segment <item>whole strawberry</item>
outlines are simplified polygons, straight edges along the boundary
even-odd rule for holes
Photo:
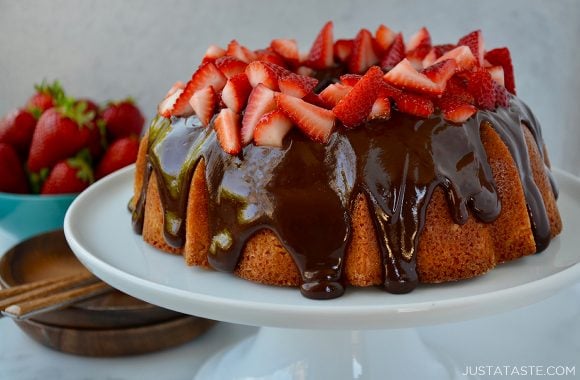
[[[21,157],[26,157],[30,146],[37,121],[36,120],[32,113],[24,109],[19,109],[10,113],[1,120],[0,121],[0,143],[5,143],[11,145],[17,150]]]
[[[139,110],[131,99],[127,99],[122,101],[109,103],[103,111],[102,118],[104,120],[107,131],[113,140],[132,135],[139,136],[143,128],[145,119]]]
[[[55,80],[52,84],[48,84],[45,80],[39,85],[35,85],[36,92],[28,101],[26,105],[27,109],[34,114],[36,118],[39,118],[41,114],[50,108],[54,107],[60,99],[64,97],[64,92],[59,82]]]
[[[51,168],[59,161],[67,158],[73,156],[82,149],[88,146],[90,139],[92,129],[96,128],[90,113],[86,113],[84,107],[75,106],[74,101],[69,99],[57,107],[51,108],[44,112],[38,121],[36,128],[33,135],[28,162],[28,168],[30,172],[38,172],[44,168]]]
[[[16,151],[12,146],[4,143],[0,143],[0,192],[19,193],[26,193],[29,191],[25,171]]]
[[[58,194],[77,193],[82,191],[88,187],[94,180],[92,169],[88,163],[79,157],[76,157],[65,160],[59,161],[52,169],[42,187],[41,194]]]
[[[119,139],[112,143],[106,151],[95,172],[96,179],[99,179],[115,171],[136,162],[139,146],[139,140],[134,136],[130,136]]]

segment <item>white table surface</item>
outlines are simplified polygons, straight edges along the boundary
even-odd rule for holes
[[[560,376],[556,378],[580,378],[580,282],[539,303],[495,316],[457,323],[419,328],[418,332],[425,345],[433,351],[448,371],[449,378],[462,379],[466,366],[535,366],[545,368],[549,366],[563,366],[575,370],[574,376]],[[191,379],[202,364],[210,355],[255,333],[257,329],[252,327],[221,323],[200,338],[184,345],[157,353],[123,358],[91,358],[68,355],[41,346],[27,336],[9,319],[3,317],[0,321],[0,380],[62,379],[66,380],[87,379],[94,380],[101,379],[106,380]],[[0,230],[0,251],[4,252],[17,241]]]

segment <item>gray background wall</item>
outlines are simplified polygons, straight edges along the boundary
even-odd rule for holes
[[[32,85],[44,78],[51,79],[58,78],[72,95],[90,96],[98,101],[132,95],[150,118],[154,115],[156,104],[174,80],[189,78],[209,43],[215,43],[225,46],[233,37],[252,48],[264,47],[273,37],[292,37],[297,39],[301,50],[307,50],[322,24],[329,19],[335,21],[335,37],[353,37],[361,26],[374,30],[381,22],[409,36],[425,24],[430,30],[435,43],[455,42],[459,37],[476,28],[483,29],[487,47],[509,46],[514,60],[519,95],[528,102],[542,123],[553,163],[580,176],[580,55],[580,1],[568,0],[421,1],[349,1],[345,0],[313,1],[300,0],[288,1],[230,0],[178,1],[58,0],[44,1],[22,0],[16,1],[0,0],[0,114],[22,104],[31,93]]]

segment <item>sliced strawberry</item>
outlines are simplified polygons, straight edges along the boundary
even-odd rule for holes
[[[168,91],[165,96],[166,98],[174,94],[176,91],[181,89],[182,91],[185,87],[185,83],[184,83],[180,81],[176,81]]]
[[[186,85],[182,92],[175,102],[170,115],[179,116],[188,116],[192,114],[193,110],[190,104],[190,99],[196,91],[212,86],[215,91],[221,91],[225,84],[227,79],[215,65],[214,63],[209,62],[200,66],[200,67],[193,75],[190,81]]]
[[[274,110],[262,116],[258,122],[254,131],[254,141],[257,146],[265,146],[282,147],[282,143],[285,136],[290,130],[293,125],[292,121],[288,118],[284,112],[280,110]]]
[[[345,74],[340,76],[340,80],[342,84],[353,87],[357,83],[358,83],[362,77],[362,75],[356,74]]]
[[[426,76],[433,82],[440,86],[440,87],[445,88],[447,82],[455,73],[457,69],[457,63],[452,59],[448,59],[432,65],[424,69],[421,73]]]
[[[392,86],[389,84],[385,82],[382,86],[378,97],[382,97],[385,98],[387,97],[393,99],[393,100],[402,93],[402,90]]]
[[[226,55],[234,57],[246,63],[250,63],[252,61],[253,55],[248,49],[239,44],[236,40],[232,40],[228,45],[226,52]]]
[[[435,48],[431,48],[431,49],[427,55],[423,58],[422,63],[422,67],[426,68],[432,65],[437,59],[438,58],[437,55]]]
[[[233,111],[227,108],[223,108],[215,119],[214,126],[218,141],[225,152],[232,155],[236,155],[240,153],[242,149],[240,134],[240,116]]]
[[[319,94],[321,98],[324,102],[326,106],[332,108],[336,106],[341,99],[349,93],[352,88],[352,86],[345,85],[340,83],[336,83],[328,86]]]
[[[278,83],[278,79],[287,75],[291,74],[291,72],[277,65],[268,62],[258,61],[254,61],[247,66],[245,72],[252,87],[256,87],[260,83],[273,90],[277,91],[279,88]]]
[[[300,59],[298,46],[296,40],[292,39],[275,39],[271,41],[270,48],[276,53],[282,57],[292,65],[297,65]]]
[[[332,21],[328,21],[323,27],[313,44],[311,48],[305,63],[307,66],[317,70],[321,70],[327,68],[332,67],[334,62],[333,55],[333,47],[334,43],[333,36],[333,25]]]
[[[305,102],[306,102],[319,107],[323,108],[328,109],[327,105],[319,95],[313,92],[311,92],[302,98]]]
[[[454,59],[458,65],[460,70],[470,70],[477,64],[477,60],[471,51],[469,47],[465,46],[459,46],[444,54],[434,62],[437,63],[449,59]]]
[[[459,99],[454,97],[444,97],[439,101],[439,105],[444,118],[449,121],[456,123],[462,123],[464,122],[477,112],[477,108],[470,104],[463,102]]]
[[[509,102],[510,96],[506,88],[496,83],[494,83],[495,87],[496,99],[496,107],[509,107]]]
[[[216,107],[218,102],[218,97],[215,91],[212,86],[196,91],[189,101],[191,106],[198,117],[203,126],[208,126],[215,112]]]
[[[369,120],[376,120],[378,119],[382,120],[386,120],[390,118],[391,108],[390,100],[384,97],[380,97],[375,100],[372,106],[371,111],[368,117]]]
[[[496,83],[501,84],[499,85],[505,86],[504,71],[502,66],[493,66],[486,68],[486,69],[490,74]]]
[[[285,68],[287,67],[287,62],[283,57],[276,53],[272,50],[268,48],[269,49],[261,49],[254,52],[256,55],[256,60],[271,63],[279,66]]]
[[[378,62],[378,59],[374,51],[372,42],[373,38],[372,34],[366,29],[361,29],[353,41],[353,49],[348,62],[349,71],[352,73],[364,73],[370,67]]]
[[[444,54],[452,50],[458,46],[451,44],[443,44],[441,45],[437,45],[433,46],[433,48],[437,59],[438,58],[440,57]]]
[[[302,98],[314,90],[318,83],[318,80],[312,77],[305,76],[294,74],[293,73],[283,77],[278,80],[279,89],[283,93],[300,98]]]
[[[384,56],[381,60],[380,65],[383,69],[383,70],[387,71],[391,69],[396,65],[403,59],[405,58],[405,48],[402,35],[400,32],[396,36],[393,42]]]
[[[377,55],[382,56],[385,54],[395,39],[396,33],[386,26],[382,24],[380,24],[375,33],[375,44],[374,44]]]
[[[252,91],[249,96],[247,106],[245,110],[242,122],[242,129],[241,131],[242,141],[244,145],[248,144],[252,140],[255,127],[262,115],[275,109],[276,105],[274,98],[274,92],[263,84],[259,83]]]
[[[515,95],[516,93],[514,74],[513,66],[510,52],[508,48],[505,47],[494,49],[485,53],[485,58],[490,64],[494,65],[498,65],[502,66],[504,72],[504,76],[505,86],[508,91]]]
[[[479,66],[483,65],[484,53],[484,43],[483,36],[481,30],[476,30],[472,32],[461,38],[457,44],[459,46],[468,46],[476,59]]]
[[[468,72],[464,74],[467,80],[467,91],[474,97],[475,103],[479,108],[491,110],[495,109],[496,96],[495,91],[495,83],[487,70],[483,68],[478,68],[472,72]]]
[[[159,103],[158,108],[158,114],[166,118],[169,118],[176,102],[183,92],[183,89],[177,89],[175,92],[168,96],[162,101]]]
[[[257,54],[245,46],[243,45],[241,45],[241,50],[242,50],[244,54],[250,62],[257,60]]]
[[[349,39],[338,39],[334,44],[334,56],[337,61],[342,62],[346,62],[350,56],[352,52],[353,48],[353,40]]]
[[[214,62],[217,59],[225,55],[226,54],[226,50],[216,45],[210,45],[206,51],[202,61],[202,63],[210,62]]]
[[[252,88],[245,73],[241,73],[231,77],[226,84],[222,92],[222,100],[225,105],[236,113],[240,113],[243,110],[247,103],[249,95],[252,90]]]
[[[448,80],[443,96],[444,97],[454,97],[460,100],[465,103],[471,104],[475,104],[475,100],[473,96],[467,91],[467,83],[459,75],[455,75]]]
[[[220,58],[216,59],[215,64],[216,66],[222,73],[228,79],[236,75],[244,72],[248,64],[241,60],[232,56],[225,56]]]
[[[418,72],[407,59],[404,59],[392,69],[384,75],[385,81],[399,88],[411,90],[431,95],[438,95],[443,92],[444,88],[430,80],[427,76]]]
[[[411,37],[406,45],[406,53],[410,52],[416,49],[421,46],[427,45],[431,48],[431,39],[430,35],[428,31],[425,27],[423,27]]]
[[[314,71],[312,68],[305,66],[301,66],[296,69],[296,74],[301,75],[308,76],[312,76],[314,75]]]
[[[313,105],[302,100],[285,94],[278,93],[276,96],[276,102],[278,106],[302,132],[309,136],[312,140],[323,143],[327,143],[329,139],[335,123],[335,117],[332,111]]]
[[[373,105],[380,91],[384,84],[383,79],[383,71],[377,66],[373,66],[367,72],[345,97],[341,99],[333,109],[334,115],[347,127],[352,128],[357,126],[364,122],[371,111]]]
[[[433,114],[434,110],[434,106],[431,100],[428,99],[421,96],[402,92],[395,99],[395,104],[398,110],[401,112],[420,117],[426,118]]]

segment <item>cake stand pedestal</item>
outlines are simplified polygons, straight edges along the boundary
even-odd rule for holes
[[[559,203],[565,230],[544,253],[501,265],[485,276],[452,284],[421,286],[413,292],[405,295],[389,295],[377,289],[348,289],[345,295],[336,300],[316,301],[302,297],[298,290],[265,286],[251,283],[227,274],[187,267],[179,257],[163,253],[147,245],[132,231],[126,205],[132,194],[132,181],[134,168],[130,167],[101,180],[77,197],[67,213],[64,226],[67,241],[81,262],[96,275],[116,288],[147,302],[188,314],[228,322],[262,327],[256,335],[223,350],[207,361],[197,374],[195,379],[325,379],[448,378],[454,376],[448,368],[457,368],[450,357],[440,350],[429,346],[415,327],[471,319],[515,309],[544,299],[580,279],[580,235],[573,232],[580,230],[580,179],[560,171],[554,171],[561,188]]]

